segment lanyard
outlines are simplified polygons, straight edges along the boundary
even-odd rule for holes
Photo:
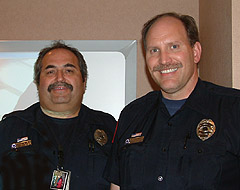
[[[72,128],[71,126],[71,131],[69,132],[67,137],[65,139],[63,143],[60,140],[57,136],[52,127],[54,127],[51,125],[55,125],[55,127],[59,127],[58,125],[53,122],[55,121],[51,121],[51,117],[47,118],[49,116],[43,115],[44,120],[43,120],[45,124],[49,130],[57,145],[58,166],[56,167],[59,169],[63,169],[64,157],[64,152],[63,148],[66,144],[71,139],[72,135],[76,129],[80,119],[78,117],[75,121],[70,124],[74,126]],[[53,144],[55,144],[54,142]],[[70,144],[69,142],[68,144]]]

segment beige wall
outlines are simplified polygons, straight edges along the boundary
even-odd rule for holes
[[[232,64],[233,62],[232,71],[232,85],[235,89],[236,88],[240,89],[240,50],[239,51],[240,43],[240,24],[239,20],[240,10],[240,1],[238,0],[232,0]]]
[[[174,11],[192,15],[198,22],[199,16],[199,0],[120,0],[122,1],[114,0],[50,0],[46,1],[34,0],[0,0],[0,11],[1,15],[0,20],[0,40],[52,40],[56,39],[73,40],[132,40],[134,39],[138,40],[137,92],[138,97],[152,90],[145,69],[145,65],[141,50],[140,42],[142,25],[154,15],[169,11]]]
[[[232,50],[232,7],[231,0],[199,0],[199,26],[201,42],[203,50],[203,54],[199,65],[199,69],[201,78],[224,86],[232,87]]]

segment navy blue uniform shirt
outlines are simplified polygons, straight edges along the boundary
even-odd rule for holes
[[[152,92],[141,98],[131,103],[122,111],[118,124],[117,132],[114,140],[112,156],[108,163],[105,177],[111,182],[120,186],[122,190],[204,190],[239,190],[240,186],[240,92],[237,90],[221,87],[204,81],[199,80],[194,90],[180,109],[171,117],[162,101],[162,96],[161,92]],[[199,122],[206,120],[214,122],[215,132],[212,130],[210,137],[203,141],[197,134]]]
[[[39,103],[37,103],[25,110],[14,112],[6,116],[0,123],[0,189],[9,190],[15,189],[34,190],[45,190],[50,189],[51,178],[54,170],[57,169],[58,161],[58,144],[46,124],[46,120],[51,120],[41,111]],[[102,176],[111,147],[111,141],[116,123],[115,119],[111,115],[90,109],[84,105],[81,105],[81,109],[77,118],[64,120],[64,124],[69,125],[73,124],[75,126],[69,126],[69,131],[62,126],[57,126],[61,119],[54,119],[50,124],[57,136],[63,144],[64,159],[63,164],[64,169],[71,171],[70,190],[80,190],[78,189],[90,190],[94,189],[99,190],[104,190],[109,189],[109,183]],[[107,143],[102,146],[94,139],[94,132],[98,129],[103,130],[106,134],[108,139]],[[12,145],[20,139],[25,137],[31,140],[31,145],[22,147],[17,149],[12,148]],[[57,127],[62,127],[58,131]]]

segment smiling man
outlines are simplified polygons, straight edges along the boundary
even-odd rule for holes
[[[199,62],[201,53],[201,46],[197,38],[195,43],[191,45],[188,38],[185,28],[181,21],[173,17],[164,17],[164,18],[157,20],[149,29],[148,33],[146,37],[146,61],[151,75],[155,82],[161,87],[162,91],[164,97],[170,99],[175,99],[175,100],[187,98],[194,88],[197,82],[198,78],[197,63]]]
[[[222,87],[201,80],[198,75],[198,65],[201,55],[201,46],[198,35],[198,30],[195,21],[191,16],[172,13],[166,13],[157,16],[147,22],[142,31],[142,37],[148,69],[152,77],[161,90],[151,92],[127,105],[121,113],[115,135],[111,158],[108,163],[105,176],[111,183],[111,190],[167,190],[201,190],[205,189],[218,190],[240,189],[240,169],[239,165],[240,151],[240,94],[238,90]]]
[[[3,119],[0,123],[0,189],[5,189],[44,190],[51,189],[76,190],[109,189],[110,185],[102,176],[105,165],[111,149],[111,141],[116,122],[112,115],[91,109],[81,103],[85,92],[87,79],[87,66],[81,53],[76,49],[66,45],[60,41],[56,41],[49,47],[42,49],[35,64],[34,71],[34,81],[37,87],[39,96],[39,102],[22,111],[18,111],[5,115]]]
[[[65,49],[57,48],[59,49],[54,49],[45,55],[42,60],[42,71],[40,74],[40,79],[37,85],[39,94],[39,99],[43,112],[57,117],[65,117],[65,118],[77,116],[80,109],[81,104],[85,90],[86,84],[86,77],[83,73],[83,78],[81,73],[77,58],[71,51]]]

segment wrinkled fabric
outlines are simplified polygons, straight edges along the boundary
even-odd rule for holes
[[[181,108],[171,117],[162,101],[162,96],[161,92],[151,92],[131,103],[123,110],[119,118],[117,132],[114,141],[112,155],[108,162],[105,177],[112,183],[120,185],[121,190],[182,190],[236,190],[240,189],[240,167],[239,163],[240,147],[240,91],[215,85],[211,83],[199,80],[194,90]],[[204,119],[210,119],[215,123],[216,129],[215,133],[208,139],[203,142],[197,135],[196,131],[198,124]],[[141,134],[144,138],[143,142],[138,142],[128,143],[128,139],[136,134]]]
[[[0,123],[0,188],[6,190],[19,189],[30,190],[43,190],[50,189],[51,178],[53,172],[57,167],[58,163],[57,146],[53,141],[53,137],[48,128],[44,122],[44,115],[41,110],[38,102],[24,111],[19,111],[6,115]],[[77,123],[76,129],[71,136],[69,142],[65,143],[64,152],[64,169],[71,171],[70,189],[75,190],[84,189],[88,190],[97,189],[101,190],[109,189],[109,183],[102,177],[107,159],[110,153],[111,145],[111,141],[116,123],[115,119],[111,115],[90,109],[84,105],[81,105],[81,109],[79,115],[79,123]],[[99,145],[94,138],[94,133],[97,128],[105,131],[109,140],[104,146]],[[32,141],[32,145],[23,147],[16,150],[11,148],[11,145],[16,142],[18,138],[22,138],[27,137]]]

